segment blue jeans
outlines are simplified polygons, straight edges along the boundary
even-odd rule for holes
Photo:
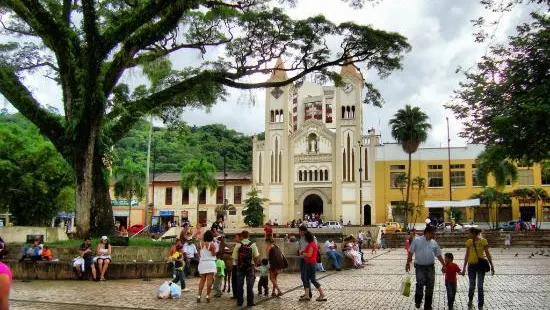
[[[175,277],[172,281],[172,283],[177,283],[179,280],[181,284],[181,289],[185,289],[186,287],[185,278],[185,274],[184,270],[175,270]]]
[[[435,268],[433,264],[429,265],[421,265],[415,264],[416,281],[415,298],[415,304],[421,304],[423,298],[424,292],[424,285],[426,288],[424,306],[424,310],[431,310],[432,308],[433,295],[435,278]]]
[[[342,255],[338,252],[333,250],[325,252],[329,258],[330,258],[335,269],[340,269],[340,261],[342,257]]]
[[[481,307],[484,305],[484,287],[483,289],[484,284],[485,272],[481,270],[478,270],[477,264],[470,264],[468,267],[469,289],[468,293],[469,303],[473,302],[473,297],[475,292],[476,284],[476,275],[477,277],[478,299],[478,306]]]
[[[304,288],[311,289],[311,284],[315,285],[313,286],[317,288],[318,288],[322,285],[316,280],[316,264],[314,263],[310,264],[306,262],[306,270],[305,281],[303,282]]]
[[[253,291],[255,279],[255,275],[253,269],[248,272],[244,273],[238,269],[237,274],[237,283],[236,292],[237,302],[237,306],[242,306],[244,301],[244,287],[245,281],[247,288],[247,305],[251,307],[254,303],[254,295]]]
[[[454,305],[455,298],[457,290],[457,283],[446,283],[445,286],[446,286],[447,298],[448,305],[449,309],[453,309]]]

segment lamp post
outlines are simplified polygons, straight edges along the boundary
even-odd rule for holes
[[[363,172],[362,165],[362,147],[363,145],[361,140],[358,141],[359,151],[359,208],[360,214],[359,225],[362,226],[363,224],[362,205],[362,170]]]
[[[223,203],[224,219],[225,221],[225,218],[227,210],[228,202],[226,196],[226,179],[227,175],[226,170],[226,152],[224,152],[223,155]]]

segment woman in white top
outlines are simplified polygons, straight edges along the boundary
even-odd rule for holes
[[[106,280],[104,276],[106,272],[111,261],[111,246],[108,242],[107,236],[102,236],[99,244],[96,249],[96,253],[97,257],[95,258],[97,262],[100,275],[100,281],[104,281]]]
[[[212,231],[209,230],[204,233],[203,241],[200,242],[200,253],[199,251],[200,258],[199,262],[198,269],[200,275],[199,288],[197,302],[200,303],[203,289],[206,281],[206,288],[207,292],[206,301],[208,304],[213,281],[213,277],[216,272],[216,249],[213,241],[214,237]]]

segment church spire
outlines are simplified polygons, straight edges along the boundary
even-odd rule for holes
[[[363,81],[363,77],[361,73],[359,72],[357,68],[351,60],[352,60],[352,58],[345,55],[346,59],[345,57],[344,63],[341,68],[340,75],[343,76],[347,76],[345,75],[359,79],[361,81]]]
[[[288,79],[288,77],[286,71],[285,72],[284,62],[281,56],[277,59],[277,61],[274,70],[272,70],[271,75],[268,81],[273,81],[277,80],[278,81],[282,81]]]

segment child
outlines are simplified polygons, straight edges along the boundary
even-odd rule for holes
[[[217,253],[216,266],[217,271],[215,276],[214,285],[214,297],[221,297],[222,295],[221,289],[221,284],[225,276],[225,263],[223,259],[223,251],[221,251]]]
[[[455,297],[457,289],[457,280],[456,275],[462,271],[459,266],[453,262],[454,257],[452,253],[445,253],[444,257],[445,259],[445,283],[447,294],[447,298],[449,310],[453,309]]]
[[[383,231],[381,234],[380,241],[380,245],[382,249],[386,249],[387,245],[386,246],[385,234]]]
[[[512,238],[510,233],[509,233],[505,236],[504,247],[506,249],[510,248],[511,244],[511,240]]]
[[[190,290],[186,289],[185,276],[184,270],[185,264],[183,260],[184,259],[183,252],[183,246],[181,245],[176,246],[176,251],[172,254],[171,259],[173,260],[174,266],[174,271],[175,277],[172,281],[172,283],[177,283],[179,280],[181,284],[181,288],[182,292],[186,292]]]
[[[53,254],[51,250],[50,250],[48,246],[44,246],[43,250],[41,254],[42,260],[51,261],[53,258]]]
[[[269,292],[268,285],[268,270],[269,272],[268,265],[268,260],[264,258],[261,262],[261,267],[260,265],[257,269],[260,273],[260,278],[258,284],[258,294],[262,296],[262,288],[264,289],[264,293],[267,297]]]

